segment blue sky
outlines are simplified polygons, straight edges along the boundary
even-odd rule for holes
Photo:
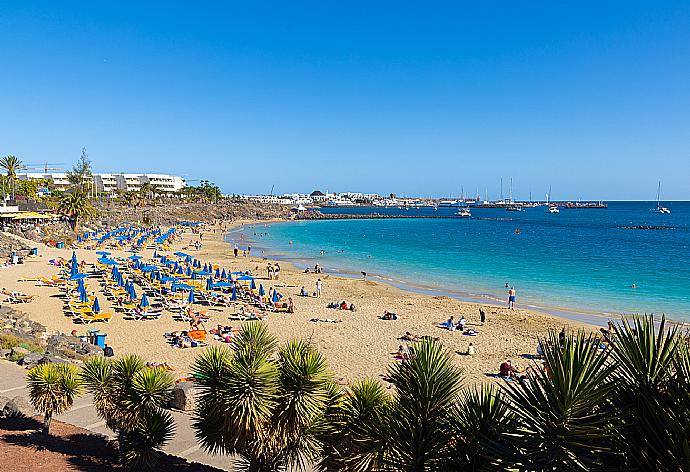
[[[554,198],[653,199],[660,178],[667,199],[690,199],[690,2],[333,2],[160,2],[15,2],[0,7],[0,66],[0,154],[15,154],[28,163],[73,163],[85,146],[98,171],[154,171],[179,173],[191,180],[208,178],[230,193],[268,193],[273,185],[278,193],[312,190],[390,192],[407,195],[458,195],[461,188],[497,196],[500,178],[513,178],[516,197],[542,196],[552,184]]]

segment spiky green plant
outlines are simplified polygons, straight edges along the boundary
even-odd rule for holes
[[[195,360],[193,372],[200,389],[193,423],[198,438],[205,450],[214,453],[236,454],[240,457],[238,467],[245,470],[258,471],[273,471],[291,467],[303,468],[306,464],[317,460],[321,447],[319,439],[325,426],[324,414],[337,399],[338,393],[334,387],[323,356],[305,342],[293,341],[276,351],[276,340],[261,323],[249,323],[233,342],[232,350],[214,346],[206,350]]]
[[[556,333],[552,331],[547,338],[539,341],[544,357],[544,368],[538,368],[523,382],[506,382],[505,387],[507,405],[516,417],[515,428],[502,438],[509,447],[499,444],[497,456],[504,455],[504,460],[521,470],[554,470],[587,471],[604,467],[615,462],[616,458],[612,446],[616,433],[607,408],[612,390],[611,376],[616,367],[609,359],[609,350],[600,348],[600,338],[580,332],[566,336],[562,346]]]
[[[394,364],[389,370],[390,381],[395,389],[395,393],[385,432],[390,438],[384,460],[387,468],[392,470],[417,471],[442,470],[450,439],[449,431],[446,427],[448,414],[457,397],[461,387],[462,370],[454,365],[450,353],[438,341],[425,340],[412,347],[409,361]]]
[[[108,427],[117,433],[123,463],[131,467],[142,469],[149,469],[155,466],[159,456],[158,448],[170,440],[174,432],[174,422],[169,412],[165,411],[162,407],[169,399],[172,391],[173,382],[168,372],[161,369],[148,368],[138,356],[131,355],[112,360],[97,356],[86,361],[81,375],[87,390],[94,396],[93,402],[100,416],[105,420]]]
[[[63,413],[71,408],[75,399],[81,394],[82,387],[76,366],[65,364],[56,364],[50,363],[34,366],[27,374],[27,379],[30,400],[35,409],[44,414],[43,433],[48,436],[52,417]]]
[[[356,472],[364,472],[377,470],[382,467],[382,460],[387,449],[388,436],[385,432],[386,419],[390,413],[391,398],[379,382],[369,379],[365,379],[351,387],[342,400],[326,417],[330,427],[324,431],[323,441],[325,445],[321,460],[317,468],[322,471],[345,470]]]
[[[626,460],[624,467],[642,470],[690,470],[690,379],[690,363],[687,344],[677,326],[670,328],[663,316],[657,326],[652,315],[623,320],[616,328],[616,339],[613,345],[613,357],[619,366],[616,375],[615,409],[614,413],[621,423],[622,436],[620,446]]]
[[[453,406],[449,416],[447,425],[451,438],[450,447],[444,465],[447,470],[466,470],[477,471],[497,469],[501,466],[490,445],[501,440],[502,436],[511,429],[514,417],[503,398],[502,392],[491,385],[483,385],[479,387],[468,388],[462,391],[457,402]]]
[[[86,193],[81,190],[74,189],[76,190],[74,192],[65,194],[59,199],[57,207],[58,211],[71,218],[72,230],[77,231],[80,219],[86,218],[95,215],[96,211]]]

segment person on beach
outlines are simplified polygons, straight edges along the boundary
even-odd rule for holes
[[[473,345],[473,343],[469,343],[468,349],[467,350],[466,355],[471,356],[473,356],[475,353],[475,348]]]
[[[479,309],[480,317],[480,321],[483,326],[485,323],[486,317],[485,312],[483,307],[480,307]]]
[[[274,267],[274,279],[277,280],[279,279],[280,270],[281,270],[279,265],[277,262]]]
[[[236,242],[234,245],[233,251],[234,253],[234,257],[237,258],[238,256],[239,250],[239,248]]]
[[[321,296],[322,288],[322,282],[320,278],[316,281],[316,297],[320,297]]]
[[[294,313],[294,305],[293,300],[290,296],[288,299],[288,305],[287,312],[290,313]]]
[[[512,364],[512,360],[507,360],[501,364],[499,368],[499,376],[506,378],[512,378],[515,374],[515,369]]]
[[[508,292],[509,297],[508,304],[508,308],[514,310],[514,306],[516,299],[516,291],[514,286],[513,285]]]
[[[272,280],[273,278],[273,267],[271,263],[269,262],[267,266],[267,276],[269,280]]]
[[[304,297],[308,297],[309,295],[304,286],[302,286],[300,292],[300,296]]]
[[[251,255],[251,246],[247,246],[247,254],[250,255]]]

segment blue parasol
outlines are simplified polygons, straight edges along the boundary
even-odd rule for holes
[[[232,301],[236,301],[237,299],[237,291],[235,286],[233,286],[233,290],[230,298]]]
[[[80,302],[83,303],[88,303],[88,295],[85,289],[79,291],[80,298]]]
[[[215,278],[217,279],[221,278],[220,268],[217,267],[215,271]]]
[[[145,293],[142,296],[139,307],[140,306],[141,308],[145,308],[149,306],[150,304],[147,297]]]
[[[207,279],[206,290],[210,291],[213,290],[213,279],[214,278],[210,277]]]
[[[260,297],[263,297],[265,295],[265,291],[262,284],[261,283],[259,287],[259,291],[258,293]]]
[[[219,278],[226,279],[227,279],[227,274],[225,268],[223,268],[221,275],[221,277]]]
[[[99,302],[98,297],[96,297],[92,306],[92,312],[96,314],[100,313],[101,310]]]
[[[195,302],[194,291],[195,290],[190,290],[189,293],[188,300],[187,298],[188,303],[192,304]]]
[[[255,280],[253,278],[251,281],[250,289],[255,290],[256,288]]]
[[[273,303],[275,303],[279,302],[281,297],[279,293],[278,293],[276,289],[273,293],[273,295],[272,299]]]

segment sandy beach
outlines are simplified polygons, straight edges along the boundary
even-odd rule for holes
[[[201,250],[184,249],[195,257],[231,270],[251,270],[267,291],[276,286],[284,296],[294,298],[295,314],[272,313],[263,321],[280,341],[298,338],[308,339],[325,355],[337,380],[345,384],[362,378],[383,376],[402,342],[398,338],[408,331],[416,335],[438,337],[447,348],[457,353],[455,360],[464,370],[467,384],[492,380],[486,374],[496,373],[501,362],[510,358],[521,367],[527,367],[532,362],[520,356],[535,354],[538,337],[543,336],[551,329],[596,329],[596,327],[546,314],[519,309],[512,311],[502,307],[465,302],[447,297],[418,294],[380,283],[327,274],[306,273],[282,261],[279,281],[267,280],[266,266],[270,261],[254,255],[234,258],[231,245],[224,241],[225,230],[218,226],[207,226],[203,233]],[[104,297],[96,280],[87,279],[88,291],[96,290],[103,310],[114,314],[110,323],[83,325],[75,324],[63,311],[63,301],[54,287],[38,287],[32,282],[18,282],[21,277],[52,276],[59,271],[47,262],[54,257],[70,258],[72,250],[50,248],[40,245],[38,257],[28,258],[24,264],[0,269],[0,285],[8,290],[17,290],[39,296],[34,302],[14,306],[52,331],[68,333],[74,329],[81,335],[88,329],[97,328],[107,334],[107,343],[114,348],[116,355],[135,353],[150,361],[171,363],[177,377],[186,376],[200,348],[174,349],[164,340],[163,332],[187,329],[188,323],[175,321],[167,311],[160,319],[144,321],[125,320]],[[244,323],[227,319],[233,308],[201,307],[210,318],[207,329],[219,324],[239,327]],[[439,328],[438,324],[451,317],[466,317],[469,326],[480,332],[477,336],[469,336]],[[318,277],[323,281],[322,298],[298,296],[301,286],[312,294]],[[327,303],[344,300],[357,306],[354,312],[326,308]],[[94,251],[77,249],[77,258],[91,264],[98,258]],[[187,233],[173,247],[178,250],[199,239],[198,235]],[[392,322],[378,319],[386,310],[398,314],[401,318]],[[479,319],[479,306],[485,306],[487,321],[482,327]],[[477,352],[472,356],[464,355],[471,341]],[[309,322],[314,318],[339,320],[335,323]],[[153,250],[143,250],[140,254],[146,258],[152,257]],[[130,253],[113,251],[113,256],[126,256]],[[253,224],[250,220],[232,224]]]

